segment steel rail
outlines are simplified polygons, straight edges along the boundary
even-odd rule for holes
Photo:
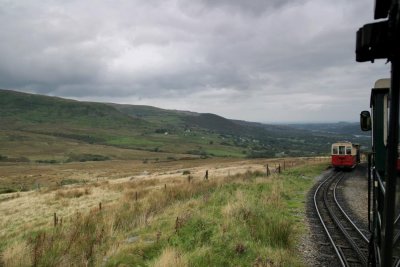
[[[318,192],[322,186],[335,176],[335,174],[332,174],[326,178],[317,188],[314,194],[314,203],[317,213],[317,214],[324,229],[334,249],[341,264],[341,266],[345,267],[347,266],[345,262],[344,258],[342,254],[338,249],[329,232],[326,225],[323,220],[317,204],[317,196]]]
[[[316,188],[314,195],[314,203],[319,219],[336,254],[341,266],[350,266],[350,262],[347,261],[347,258],[356,256],[361,264],[365,267],[368,263],[368,259],[364,250],[368,249],[369,239],[355,224],[344,210],[338,201],[337,190],[338,186],[345,176],[343,173],[332,173]],[[328,229],[332,223],[340,233],[340,238],[334,236]],[[345,253],[342,249],[343,245],[340,245],[341,242],[346,242],[351,250]],[[356,240],[362,240],[361,246]]]
[[[347,240],[356,252],[359,258],[363,263],[365,265],[367,265],[368,260],[367,258],[361,250],[359,245],[355,244],[354,237],[353,238],[343,224],[336,215],[334,211],[330,207],[326,206],[333,219]],[[341,180],[345,177],[344,173],[336,182],[333,187],[333,197],[336,205],[344,216],[348,223],[350,223],[352,226],[356,231],[364,240],[367,248],[369,243],[368,239],[360,230],[354,223],[343,209],[339,203],[336,196],[336,189]],[[323,197],[327,197],[326,195]]]
[[[327,204],[328,200],[328,195],[327,191],[324,191],[324,198],[325,204],[330,216],[340,230],[344,236],[345,238],[357,254],[360,260],[363,262],[364,266],[368,265],[367,264],[367,259],[355,242],[348,232],[346,230],[344,226],[340,221],[333,210],[332,211],[332,207]],[[334,181],[335,180],[330,181],[329,188]]]
[[[399,241],[400,239],[400,230],[395,236],[393,242],[393,246],[395,247]],[[399,214],[394,223],[395,226],[399,221],[400,217],[400,216]]]
[[[344,175],[339,179],[338,180],[334,186],[334,199],[336,204],[339,208],[342,213],[350,223],[356,231],[357,231],[367,244],[369,243],[369,239],[365,236],[365,234],[361,232],[361,231],[354,223],[348,215],[344,210],[338,201],[336,195],[336,189],[338,185],[345,176]]]

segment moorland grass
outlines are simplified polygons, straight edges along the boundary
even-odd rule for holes
[[[325,168],[325,164],[308,165],[287,170],[283,173],[267,177],[261,172],[250,172],[217,179],[189,181],[180,175],[180,179],[165,186],[152,185],[152,189],[139,191],[140,198],[136,198],[134,193],[143,188],[138,183],[126,192],[122,201],[107,209],[94,209],[87,214],[76,214],[57,227],[32,232],[16,244],[9,244],[2,252],[2,262],[7,266],[169,266],[303,266],[296,248],[298,237],[303,233],[304,228],[301,217],[304,212],[305,193],[313,183],[313,178]],[[26,257],[21,260],[20,255]]]

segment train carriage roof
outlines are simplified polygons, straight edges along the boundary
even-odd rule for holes
[[[382,79],[378,79],[375,83],[374,88],[378,89],[379,88],[390,88],[390,78],[386,78]]]
[[[375,82],[374,88],[371,89],[370,107],[374,106],[375,95],[378,94],[386,94],[389,92],[390,84],[390,78],[383,78],[385,79],[380,79]]]
[[[332,146],[336,145],[337,146],[341,145],[342,146],[348,146],[355,145],[350,142],[346,141],[338,141],[340,142],[332,143]]]

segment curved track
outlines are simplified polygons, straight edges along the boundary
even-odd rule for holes
[[[328,238],[337,256],[337,258],[341,266],[367,266],[368,256],[368,239],[346,213],[340,204],[336,196],[337,186],[346,175],[346,173],[340,172],[331,172],[321,184],[317,188],[314,194],[314,203],[317,214]]]

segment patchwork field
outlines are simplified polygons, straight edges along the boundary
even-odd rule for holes
[[[0,194],[0,240],[1,262],[7,266],[84,266],[122,266],[126,265],[157,266],[205,266],[225,264],[234,257],[230,265],[247,265],[257,260],[265,263],[267,259],[276,262],[302,264],[297,256],[285,259],[295,248],[295,239],[283,237],[268,241],[272,237],[264,231],[279,231],[271,234],[285,235],[279,225],[288,219],[291,226],[284,226],[295,236],[300,233],[301,223],[296,226],[297,214],[302,212],[305,190],[313,184],[312,177],[326,167],[326,158],[294,158],[263,160],[250,160],[222,158],[207,159],[102,161],[98,162],[75,162],[60,164],[6,163],[0,164],[0,188],[16,188],[20,185],[22,191]],[[225,235],[233,237],[234,247],[222,253],[233,253],[233,255],[214,256],[214,247],[222,246]],[[280,229],[271,230],[264,225],[259,225],[258,216]],[[236,228],[234,218],[243,222],[242,228]],[[205,236],[197,236],[198,227],[206,231]],[[199,260],[209,254],[209,263]],[[260,251],[256,246],[260,243],[267,242]],[[270,175],[266,176],[266,165],[270,169]],[[203,179],[208,169],[208,180]],[[277,173],[280,165],[282,174]]]

